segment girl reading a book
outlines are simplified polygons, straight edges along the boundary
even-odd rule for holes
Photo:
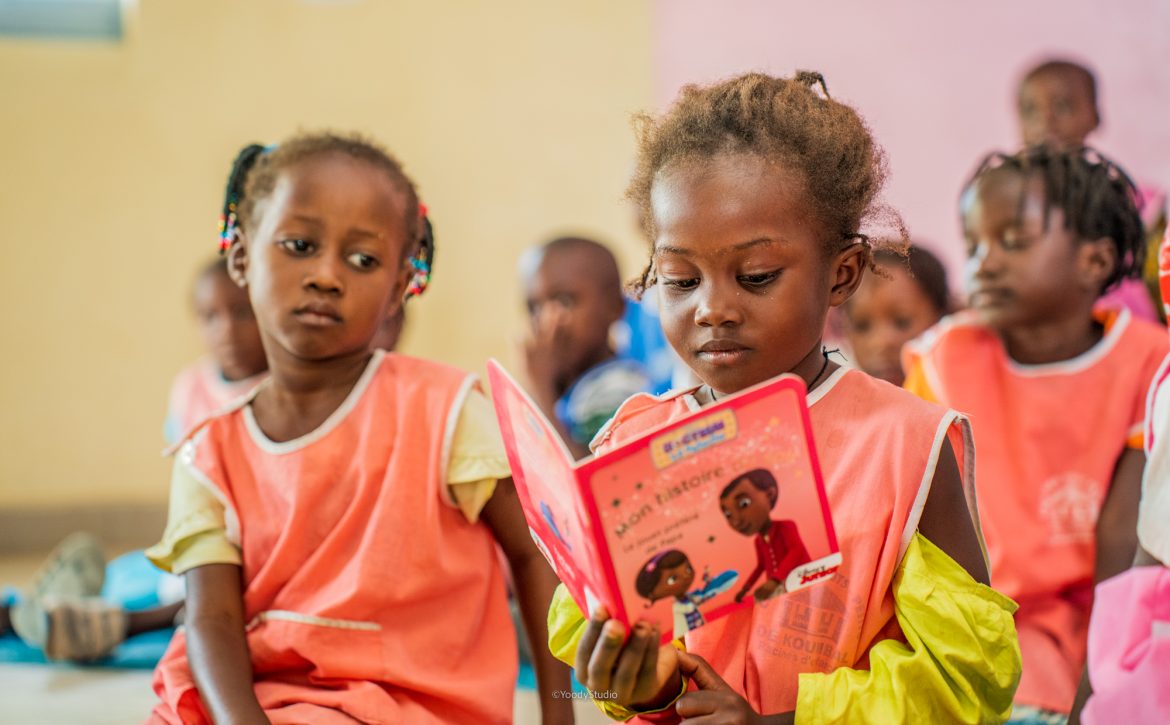
[[[770,517],[779,497],[779,488],[774,476],[767,469],[755,469],[744,473],[729,483],[720,494],[720,505],[724,515],[732,529],[745,536],[753,536],[757,557],[757,565],[736,595],[736,601],[741,601],[760,577],[766,575],[766,581],[751,594],[758,601],[786,592],[785,579],[794,568],[809,562],[811,558],[799,534],[796,522],[789,520],[774,520]]]
[[[677,638],[706,623],[699,605],[728,590],[737,578],[736,572],[728,571],[712,579],[706,570],[702,577],[703,587],[689,592],[695,578],[694,568],[687,555],[676,549],[669,549],[655,555],[643,565],[635,581],[635,588],[639,595],[649,600],[650,604],[667,597],[673,597],[673,636]]]
[[[652,254],[637,289],[657,285],[663,328],[672,346],[703,384],[660,397],[641,395],[627,401],[593,442],[600,453],[704,405],[785,372],[807,383],[809,412],[843,563],[830,578],[794,593],[757,602],[690,632],[674,646],[659,647],[660,633],[643,621],[627,630],[600,608],[586,618],[561,587],[550,610],[550,647],[592,691],[611,691],[617,697],[598,703],[611,717],[664,723],[713,715],[726,722],[990,722],[1006,720],[1021,669],[1011,601],[990,589],[975,508],[970,428],[963,416],[863,374],[836,366],[820,345],[827,313],[848,299],[871,266],[872,242],[863,234],[864,222],[894,221],[904,249],[906,235],[895,214],[875,202],[886,175],[885,157],[856,110],[830,97],[820,74],[804,72],[787,79],[752,73],[706,87],[690,86],[662,117],[641,119],[638,164],[628,194],[639,207]]]

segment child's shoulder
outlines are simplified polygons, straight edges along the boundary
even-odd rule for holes
[[[645,393],[638,393],[625,400],[610,419],[598,432],[590,444],[590,450],[596,453],[608,449],[670,420],[693,408],[686,401],[698,389],[695,387],[668,391],[660,395]]]
[[[839,401],[857,415],[859,424],[863,419],[871,419],[880,427],[888,427],[892,414],[903,422],[913,419],[919,419],[933,426],[951,411],[946,406],[924,399],[905,389],[857,370],[843,369],[839,370],[840,379],[831,391],[826,391],[824,398],[831,406],[833,401]],[[821,398],[810,397],[810,405],[815,400],[819,402]]]
[[[1131,339],[1140,349],[1163,353],[1170,348],[1170,336],[1165,326],[1143,319],[1134,316],[1126,311],[1118,315],[1118,325],[1122,322],[1123,316],[1127,325],[1122,335]]]
[[[906,354],[911,357],[926,357],[944,348],[997,342],[997,336],[972,310],[964,310],[944,317],[916,338],[907,343],[905,347]]]

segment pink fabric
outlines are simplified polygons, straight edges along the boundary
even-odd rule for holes
[[[1119,311],[1127,308],[1136,318],[1151,322],[1160,323],[1155,305],[1143,281],[1138,279],[1125,279],[1120,282],[1118,286],[1099,298],[1098,304],[1101,308]]]
[[[1139,567],[1097,585],[1096,604],[1089,630],[1088,657],[1089,674],[1094,693],[1083,710],[1082,723],[1089,725],[1121,723],[1170,723],[1170,570],[1163,567]]]

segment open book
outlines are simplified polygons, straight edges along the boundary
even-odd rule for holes
[[[743,391],[647,432],[605,453],[575,462],[554,428],[515,381],[495,360],[488,362],[490,384],[509,460],[531,535],[584,613],[602,605],[628,628],[641,619],[658,625],[665,643],[737,608],[813,584],[834,572],[841,561],[811,433],[803,381],[789,374]]]

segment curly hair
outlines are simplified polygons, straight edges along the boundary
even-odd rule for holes
[[[1101,288],[1104,293],[1122,280],[1140,276],[1147,251],[1144,228],[1137,204],[1138,193],[1133,182],[1122,168],[1092,148],[1084,147],[1063,151],[1053,151],[1045,146],[1033,146],[1011,155],[996,151],[984,158],[977,170],[963,188],[961,199],[966,198],[976,185],[989,176],[1001,173],[1018,173],[1026,179],[1037,178],[1042,181],[1044,198],[1044,230],[1048,228],[1052,209],[1063,211],[1063,227],[1079,240],[1111,239],[1118,263]],[[1022,214],[1028,191],[1026,185],[1020,197],[1018,214]]]
[[[248,173],[238,212],[240,224],[246,232],[252,230],[257,204],[273,192],[280,171],[307,159],[333,154],[340,154],[365,162],[385,172],[405,198],[407,210],[419,209],[419,198],[413,181],[406,175],[400,162],[376,143],[357,135],[341,135],[325,132],[298,135],[282,143],[271,151],[259,155]],[[407,239],[417,242],[423,238],[422,215],[414,213],[404,213],[404,222]],[[407,244],[403,252],[410,255],[415,247]]]
[[[881,221],[895,227],[895,233],[881,244],[903,252],[908,242],[905,227],[897,213],[877,201],[888,174],[885,155],[856,109],[831,98],[821,73],[800,70],[792,79],[751,72],[710,86],[687,85],[667,113],[657,118],[642,113],[634,118],[638,141],[636,170],[627,190],[627,197],[636,204],[646,237],[652,243],[656,233],[650,206],[652,189],[662,170],[680,162],[708,159],[723,154],[744,153],[775,160],[803,177],[812,214],[830,235],[825,241],[827,254],[834,253],[856,238],[870,246],[869,238],[861,233],[862,222]],[[631,286],[634,293],[641,294],[652,282],[650,265]]]

